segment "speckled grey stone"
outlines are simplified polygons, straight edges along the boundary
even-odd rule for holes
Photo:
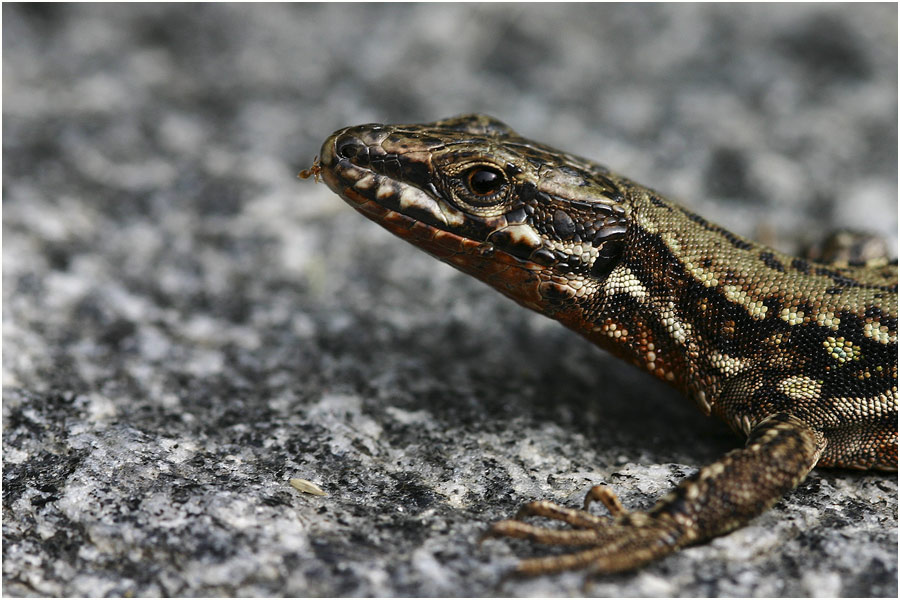
[[[600,161],[687,204],[716,222],[790,251],[839,224],[881,232],[897,246],[897,6],[856,4],[800,5],[3,5],[3,582],[5,595],[562,596],[583,594],[581,573],[506,582],[502,577],[517,558],[542,552],[518,541],[476,542],[486,523],[512,515],[523,502],[544,497],[576,506],[592,484],[611,484],[628,507],[648,507],[667,487],[742,442],[668,388],[605,355],[574,335],[402,243],[354,213],[322,185],[296,180],[329,132],[351,123],[425,121],[473,110],[494,114],[529,136]],[[817,469],[801,487],[743,530],[667,558],[636,573],[599,578],[589,592],[608,596],[897,596],[897,483],[895,475]],[[290,478],[310,479],[329,495],[303,495],[288,484]]]

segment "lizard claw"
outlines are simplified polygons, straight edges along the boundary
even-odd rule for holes
[[[612,518],[593,515],[585,510],[569,508],[547,501],[537,501],[526,504],[518,511],[516,518],[495,522],[479,541],[501,537],[524,539],[541,544],[580,547],[585,549],[570,553],[522,560],[513,571],[519,575],[536,575],[587,567],[598,573],[609,573],[633,569],[673,551],[679,547],[680,532],[677,524],[669,520],[656,518],[642,512],[628,512],[610,489],[604,486],[596,486],[587,493],[584,504],[586,508],[593,502],[598,501],[608,508]],[[559,529],[532,525],[519,520],[530,516],[538,516],[564,522],[573,528]]]

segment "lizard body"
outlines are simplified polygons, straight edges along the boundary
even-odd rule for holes
[[[436,257],[485,282],[521,304],[557,320],[602,347],[677,387],[706,413],[716,415],[749,441],[689,478],[645,512],[627,512],[610,491],[597,485],[584,502],[601,501],[611,511],[609,519],[542,501],[525,505],[519,516],[537,515],[567,522],[572,530],[547,529],[512,520],[495,523],[488,535],[526,538],[543,543],[585,547],[573,553],[521,561],[518,572],[536,574],[588,566],[601,573],[632,569],[680,548],[737,529],[799,484],[814,466],[897,470],[897,262],[825,264],[786,255],[735,235],[597,163],[524,139],[500,121],[481,115],[467,115],[423,125],[366,125],[342,129],[327,139],[312,172],[359,212]]]

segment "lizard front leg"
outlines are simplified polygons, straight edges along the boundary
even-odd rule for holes
[[[585,509],[594,500],[600,499],[610,510],[613,518],[606,520],[587,513],[542,502],[528,504],[520,514],[542,516],[567,522],[576,528],[565,530],[536,527],[517,520],[500,521],[492,526],[485,537],[511,537],[528,539],[539,543],[587,547],[575,553],[522,560],[516,568],[517,573],[535,575],[587,567],[598,573],[610,573],[633,569],[688,545],[726,533],[741,526],[773,505],[787,492],[797,486],[815,465],[825,445],[824,437],[801,420],[786,413],[778,413],[764,420],[753,429],[744,448],[732,451],[685,480],[647,511],[627,512],[608,490],[599,486],[592,489],[585,501]]]

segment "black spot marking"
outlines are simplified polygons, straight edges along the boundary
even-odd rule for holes
[[[853,279],[832,270],[822,267],[815,269],[815,274],[831,278],[837,286],[854,287],[860,287],[863,285]]]
[[[718,227],[715,227],[715,231],[716,230],[735,247],[742,250],[750,250],[753,246],[752,244],[742,239],[728,231]]]
[[[882,308],[877,306],[868,306],[863,314],[866,319],[872,319],[881,321],[885,316],[884,312]]]
[[[769,267],[782,273],[786,272],[785,271],[784,265],[775,257],[773,253],[766,251],[762,251],[764,252],[760,252],[759,257],[765,265]]]
[[[811,265],[806,261],[802,259],[796,258],[792,260],[791,265],[792,268],[806,275],[810,274],[811,270]]]
[[[772,315],[776,315],[781,312],[782,307],[782,303],[779,299],[775,298],[767,298],[762,301],[763,305],[767,307],[767,314]]]
[[[833,270],[823,267],[817,267],[814,274],[831,278],[835,285],[841,287],[849,287],[867,289],[872,289],[893,292],[897,292],[897,285],[891,286],[885,286],[870,284],[865,284]]]

